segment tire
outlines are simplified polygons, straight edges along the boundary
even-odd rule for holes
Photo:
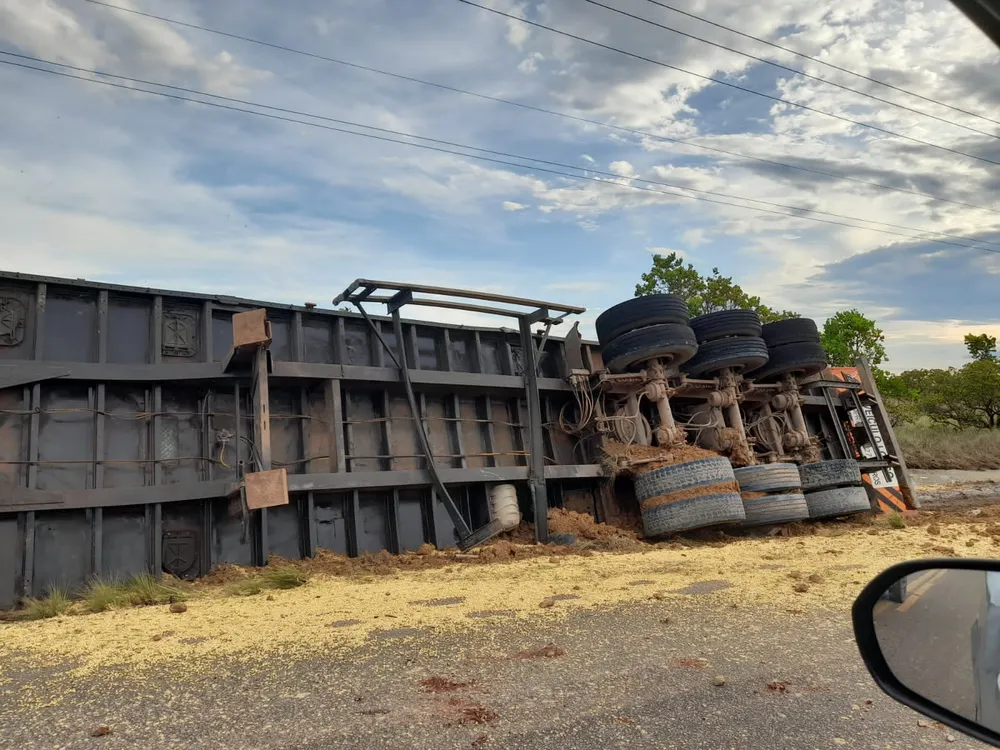
[[[686,301],[674,295],[666,294],[653,294],[627,300],[609,308],[599,315],[595,322],[595,326],[599,342],[605,346],[624,333],[651,325],[664,324],[687,325],[689,321],[689,313]]]
[[[699,344],[713,341],[722,338],[735,336],[746,337],[760,337],[762,328],[759,316],[755,311],[749,310],[734,309],[715,312],[693,318],[690,322],[690,326],[695,332]]]
[[[806,318],[792,318],[763,325],[761,335],[770,348],[795,343],[818,343],[820,339],[819,332],[814,320]]]
[[[798,465],[790,463],[774,463],[740,468],[734,470],[735,476],[742,492],[764,492],[801,491],[802,485]]]
[[[809,376],[819,373],[827,367],[827,360],[826,353],[821,344],[817,342],[801,342],[769,347],[769,361],[757,370],[748,373],[748,377],[758,381],[763,381],[790,373],[798,373],[803,376]]]
[[[831,488],[849,486],[860,486],[862,482],[860,468],[856,460],[850,459],[835,459],[800,465],[799,472],[803,491],[808,492]]]
[[[724,457],[695,460],[662,468],[640,475],[635,481],[635,490],[642,514],[645,536],[652,537],[708,526],[741,522],[746,517],[731,464]]]
[[[606,367],[613,372],[619,373],[640,362],[654,358],[669,359],[673,365],[680,364],[687,361],[696,354],[698,347],[694,333],[687,325],[673,324],[659,324],[631,331],[618,337],[602,348],[601,354]]]
[[[725,493],[723,494],[700,497],[660,506],[642,512],[644,535],[651,538],[707,527],[742,523],[745,519],[745,511],[739,493]]]
[[[863,487],[843,487],[806,493],[805,497],[808,506],[810,519],[818,519],[863,512],[871,512],[871,506],[867,493]]]
[[[768,362],[767,346],[762,339],[753,337],[719,339],[699,346],[698,353],[681,368],[685,372],[695,377],[725,368],[732,368],[749,370],[759,368]]]
[[[808,504],[805,496],[800,492],[772,495],[743,501],[746,517],[743,526],[753,526],[791,522],[806,519],[810,517]]]

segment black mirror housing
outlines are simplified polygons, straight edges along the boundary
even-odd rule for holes
[[[935,559],[927,558],[897,564],[882,572],[866,585],[852,606],[852,619],[855,636],[864,664],[879,687],[889,696],[932,719],[991,745],[1000,747],[1000,726],[995,718],[992,727],[957,712],[918,692],[899,678],[886,658],[884,633],[880,643],[876,606],[884,613],[889,607],[904,611],[915,604],[934,584],[952,571],[966,571],[983,574],[982,581],[1000,581],[1000,560],[970,559]],[[992,699],[994,689],[1000,691],[1000,682],[991,671],[990,695],[985,698],[996,704],[997,716],[1000,716],[1000,701]],[[984,625],[977,619],[973,631],[973,652],[977,632],[983,632]],[[928,652],[932,654],[936,639],[928,637]],[[956,627],[955,639],[969,636]],[[975,697],[982,702],[978,683],[974,691]],[[987,601],[986,606],[997,606],[996,613],[1000,616],[1000,607]],[[989,594],[985,584],[982,591],[988,599]],[[953,610],[947,610],[945,618],[954,615]],[[996,579],[988,579],[989,573],[998,574]],[[919,659],[922,652],[916,651],[913,658]],[[914,579],[924,582],[914,587]],[[948,675],[941,674],[941,681],[947,680]],[[926,623],[916,625],[918,631]],[[977,707],[975,717],[981,718]],[[939,584],[947,592],[946,584]],[[896,664],[902,663],[897,655]],[[994,669],[1000,669],[999,662]]]

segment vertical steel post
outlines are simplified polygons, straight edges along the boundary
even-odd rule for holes
[[[27,488],[32,489],[37,488],[38,474],[41,397],[41,385],[37,382],[31,386],[31,411],[28,444],[28,465]],[[24,538],[22,561],[22,595],[26,597],[34,596],[35,528],[36,517],[34,510],[24,514]],[[47,289],[46,283],[39,283],[36,288],[33,357],[37,361],[43,358],[45,330],[45,316]]]
[[[526,398],[528,409],[528,474],[529,486],[533,500],[535,526],[537,542],[544,543],[548,541],[548,525],[547,521],[548,501],[544,473],[544,441],[540,400],[539,396],[536,354],[531,328],[532,322],[529,317],[523,316],[519,318]]]
[[[159,485],[162,481],[160,432],[162,405],[162,387],[158,384],[153,386],[152,401],[152,411],[150,445],[150,455],[152,462],[152,485]],[[162,567],[162,506],[158,503],[146,508],[147,526],[150,541],[149,550],[150,558],[148,562],[149,571],[159,577]],[[152,344],[151,359],[153,364],[160,364],[162,360],[163,322],[163,299],[161,295],[154,296],[152,323]]]
[[[253,440],[256,450],[255,462],[257,471],[266,471],[272,468],[272,457],[270,423],[268,371],[268,349],[264,346],[258,346],[254,352],[253,369],[253,421],[252,428]],[[262,508],[257,513],[258,520],[256,560],[256,565],[266,565],[269,557],[268,522],[268,508]]]
[[[344,439],[344,420],[340,379],[331,379],[324,382],[325,413],[328,425],[330,447],[329,472],[337,472],[346,471]]]
[[[103,487],[105,470],[104,461],[105,457],[106,401],[106,385],[100,382],[96,387],[95,400],[94,449],[94,470],[93,487],[99,489]],[[102,574],[103,540],[103,508],[93,508],[91,518],[91,575],[98,576]],[[109,296],[107,289],[98,292],[97,334],[98,352],[97,361],[102,364],[107,362],[108,336],[108,318]]]

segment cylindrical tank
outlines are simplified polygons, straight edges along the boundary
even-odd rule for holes
[[[504,530],[509,530],[518,526],[521,520],[521,516],[518,505],[516,489],[512,484],[503,484],[492,487],[489,503],[491,517],[500,521]]]

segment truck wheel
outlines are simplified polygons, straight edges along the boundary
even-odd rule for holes
[[[635,491],[641,510],[645,536],[654,537],[703,527],[744,521],[745,513],[731,464],[726,458],[717,457],[696,460],[665,467],[642,474],[635,481]]]
[[[666,324],[687,325],[689,321],[689,313],[686,301],[674,295],[668,294],[655,294],[630,299],[613,306],[601,313],[596,320],[595,327],[600,345],[606,346],[618,337],[630,331],[658,324]]]
[[[809,518],[818,519],[863,512],[871,512],[871,505],[864,487],[844,487],[804,493],[809,511]]]
[[[820,372],[827,367],[826,353],[821,344],[817,342],[801,342],[768,347],[769,358],[765,366],[748,373],[748,377],[758,381],[764,381],[789,373],[797,373],[803,376],[809,376]]]
[[[720,338],[737,336],[742,337],[760,337],[762,328],[759,316],[755,311],[751,310],[734,309],[715,312],[693,318],[690,322],[690,326],[695,332],[699,343],[706,343]]]
[[[674,364],[679,364],[687,361],[697,353],[698,347],[694,333],[687,325],[673,324],[658,324],[624,333],[602,347],[601,354],[607,368],[612,372],[619,373],[638,363],[655,358],[667,359]]]
[[[759,498],[743,500],[746,517],[743,526],[749,526],[783,523],[808,519],[810,515],[805,495],[800,492],[770,495]]]
[[[742,492],[764,492],[799,491],[803,487],[798,465],[790,463],[774,463],[769,464],[749,466],[735,469],[734,474]]]
[[[768,361],[767,347],[762,339],[753,337],[719,339],[700,345],[697,354],[682,367],[685,372],[695,377],[727,368],[751,370],[759,368]]]
[[[812,342],[817,344],[820,340],[819,331],[814,320],[806,318],[792,318],[763,325],[761,335],[770,347],[782,346],[787,344]]]
[[[806,492],[830,488],[849,486],[860,486],[862,482],[859,464],[854,459],[834,459],[802,465],[798,467],[802,482],[801,487]]]

